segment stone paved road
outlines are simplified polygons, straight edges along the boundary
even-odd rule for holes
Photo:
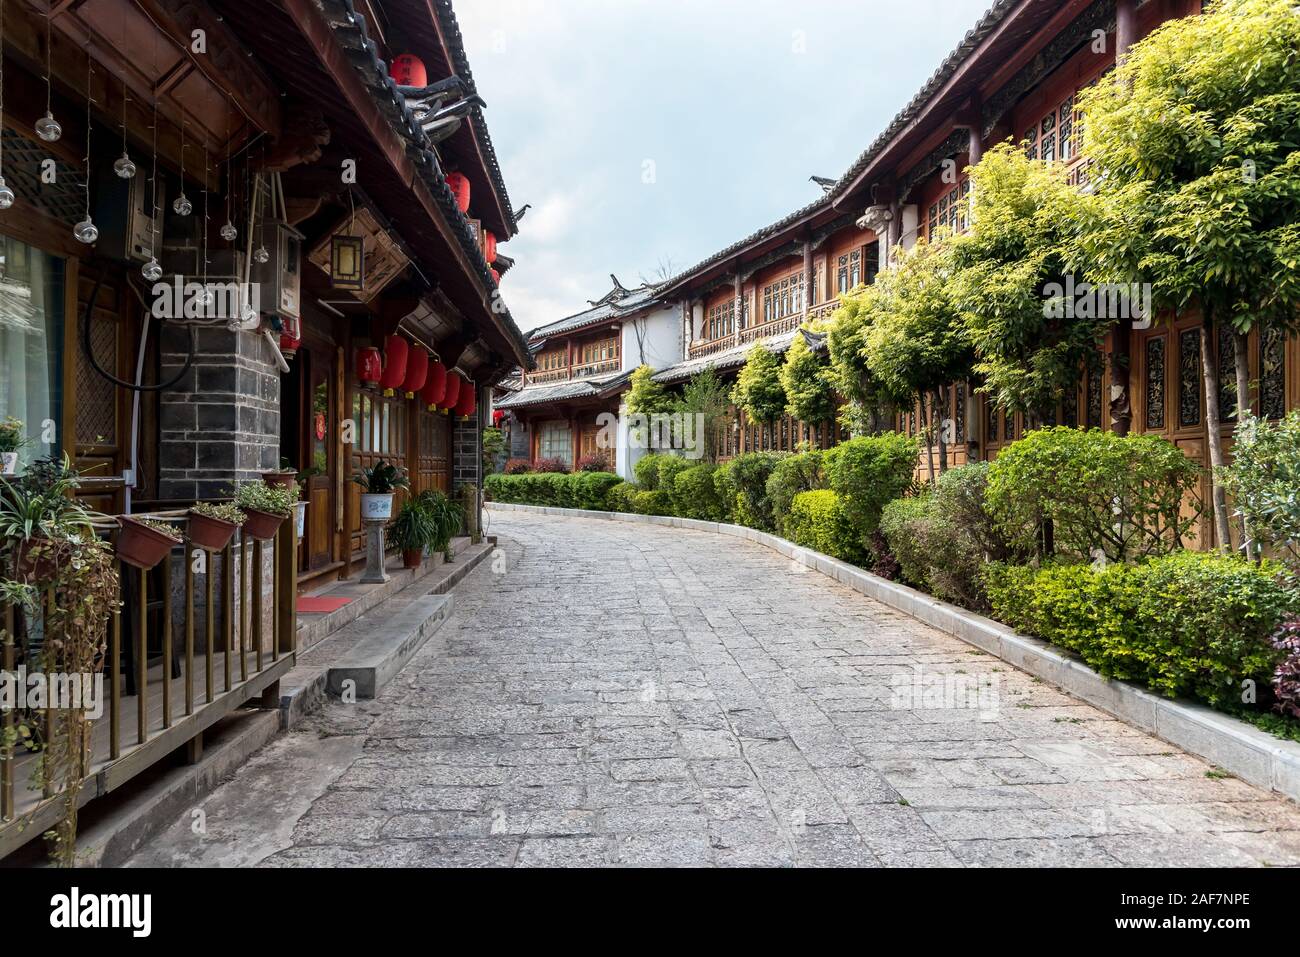
[[[1300,807],[1266,795],[985,655],[757,546],[708,534],[609,522],[493,512],[491,532],[502,536],[505,572],[485,564],[457,590],[458,615],[376,702],[330,705],[305,728],[281,739],[206,801],[207,836],[195,837],[188,817],[138,857],[140,864],[261,863],[274,866],[399,865],[1203,865],[1300,864]],[[934,676],[971,700],[923,694],[901,702],[895,676],[924,691]]]

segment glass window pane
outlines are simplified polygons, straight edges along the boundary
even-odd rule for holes
[[[0,280],[0,420],[11,417],[23,422],[28,444],[19,451],[19,471],[30,461],[61,454],[61,428],[47,429],[46,422],[62,425],[62,382],[61,365],[64,306],[64,261],[15,240],[0,236],[0,251],[5,267]],[[85,423],[85,431],[98,433],[117,428],[111,405],[103,424]],[[86,416],[78,415],[80,425],[93,413],[89,408]],[[96,434],[85,434],[83,438],[94,442]],[[53,444],[44,444],[42,437],[53,437]]]

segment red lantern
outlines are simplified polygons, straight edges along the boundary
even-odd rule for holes
[[[386,394],[390,395],[405,382],[409,350],[408,342],[394,333],[386,338],[384,347],[385,359],[384,372],[379,384]]]
[[[411,54],[403,54],[396,57],[393,61],[390,68],[390,76],[399,86],[410,87],[424,87],[428,85],[427,70],[422,60]]]
[[[302,340],[300,320],[287,318],[283,320],[282,330],[279,340],[279,349],[286,360],[294,358]]]
[[[445,409],[451,409],[456,406],[459,398],[461,386],[463,381],[459,374],[455,373],[450,373],[447,378],[446,383],[446,389],[442,400],[439,404],[440,408]]]
[[[491,273],[494,283],[499,286],[501,277],[499,272],[495,269],[491,269]]]
[[[408,359],[407,372],[402,388],[409,398],[413,398],[415,394],[422,390],[427,379],[429,364],[429,355],[422,347],[416,346],[411,352]]]
[[[493,411],[492,416],[494,427],[500,428],[501,425],[505,417],[505,411],[499,409]]]
[[[445,179],[453,194],[457,205],[462,213],[467,213],[470,207],[471,193],[471,187],[469,179],[463,174],[458,172],[448,173]]]
[[[494,264],[497,256],[497,240],[494,234],[490,231],[484,231],[485,243],[485,257],[486,261],[489,265]]]
[[[441,362],[433,361],[429,366],[426,382],[420,396],[421,401],[431,409],[441,403],[445,395],[448,377],[446,368]]]
[[[383,362],[379,349],[373,346],[369,346],[358,350],[356,358],[356,378],[364,385],[377,385],[382,378],[383,370]]]
[[[457,404],[455,414],[460,417],[467,417],[475,414],[477,405],[476,389],[473,383],[466,381],[462,385]]]

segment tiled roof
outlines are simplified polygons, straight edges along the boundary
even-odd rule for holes
[[[605,376],[528,386],[509,396],[496,400],[495,408],[505,410],[579,398],[595,398],[616,389],[630,379],[631,372],[621,372]]]
[[[539,339],[574,330],[634,312],[654,302],[657,287],[646,285],[632,290],[623,289],[618,297],[605,296],[590,308],[532,331],[528,337],[535,346]]]
[[[954,75],[961,64],[1021,0],[996,0],[990,8],[948,56],[921,89],[843,175],[818,199],[701,261],[661,285],[663,291],[676,286],[690,277],[734,256],[748,247],[772,237],[808,216],[832,205],[840,195],[917,115],[935,93]]]
[[[380,109],[395,129],[407,142],[407,152],[419,171],[422,179],[455,232],[468,259],[478,271],[484,289],[491,291],[497,288],[491,270],[474,238],[468,221],[457,205],[432,145],[388,72],[388,66],[379,58],[377,45],[368,36],[365,18],[356,11],[353,0],[317,0],[348,54],[353,66],[362,77]],[[528,355],[527,341],[502,300],[498,299],[506,328],[519,346],[521,355]],[[439,17],[450,12],[450,0],[438,0]],[[488,152],[496,177],[495,158]],[[461,77],[472,86],[469,76]],[[458,28],[454,34],[459,42]],[[476,114],[476,122],[483,122]]]

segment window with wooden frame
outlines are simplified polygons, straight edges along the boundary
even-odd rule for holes
[[[598,340],[585,343],[580,347],[580,362],[584,365],[593,364],[618,359],[619,343],[617,336],[606,339]]]
[[[929,206],[925,237],[928,242],[935,242],[940,238],[941,230],[951,235],[963,234],[969,226],[969,205],[970,183],[969,178],[963,178]]]
[[[803,311],[804,277],[802,272],[797,272],[769,284],[763,288],[763,322],[768,323],[780,320]]]
[[[734,299],[728,299],[710,308],[706,317],[705,337],[709,342],[730,336],[735,332],[736,305]]]
[[[537,358],[537,372],[544,372],[562,369],[568,365],[567,349],[558,349],[541,353]]]
[[[836,289],[839,294],[843,294],[856,287],[864,281],[864,256],[862,247],[845,252],[838,256],[836,262]]]

